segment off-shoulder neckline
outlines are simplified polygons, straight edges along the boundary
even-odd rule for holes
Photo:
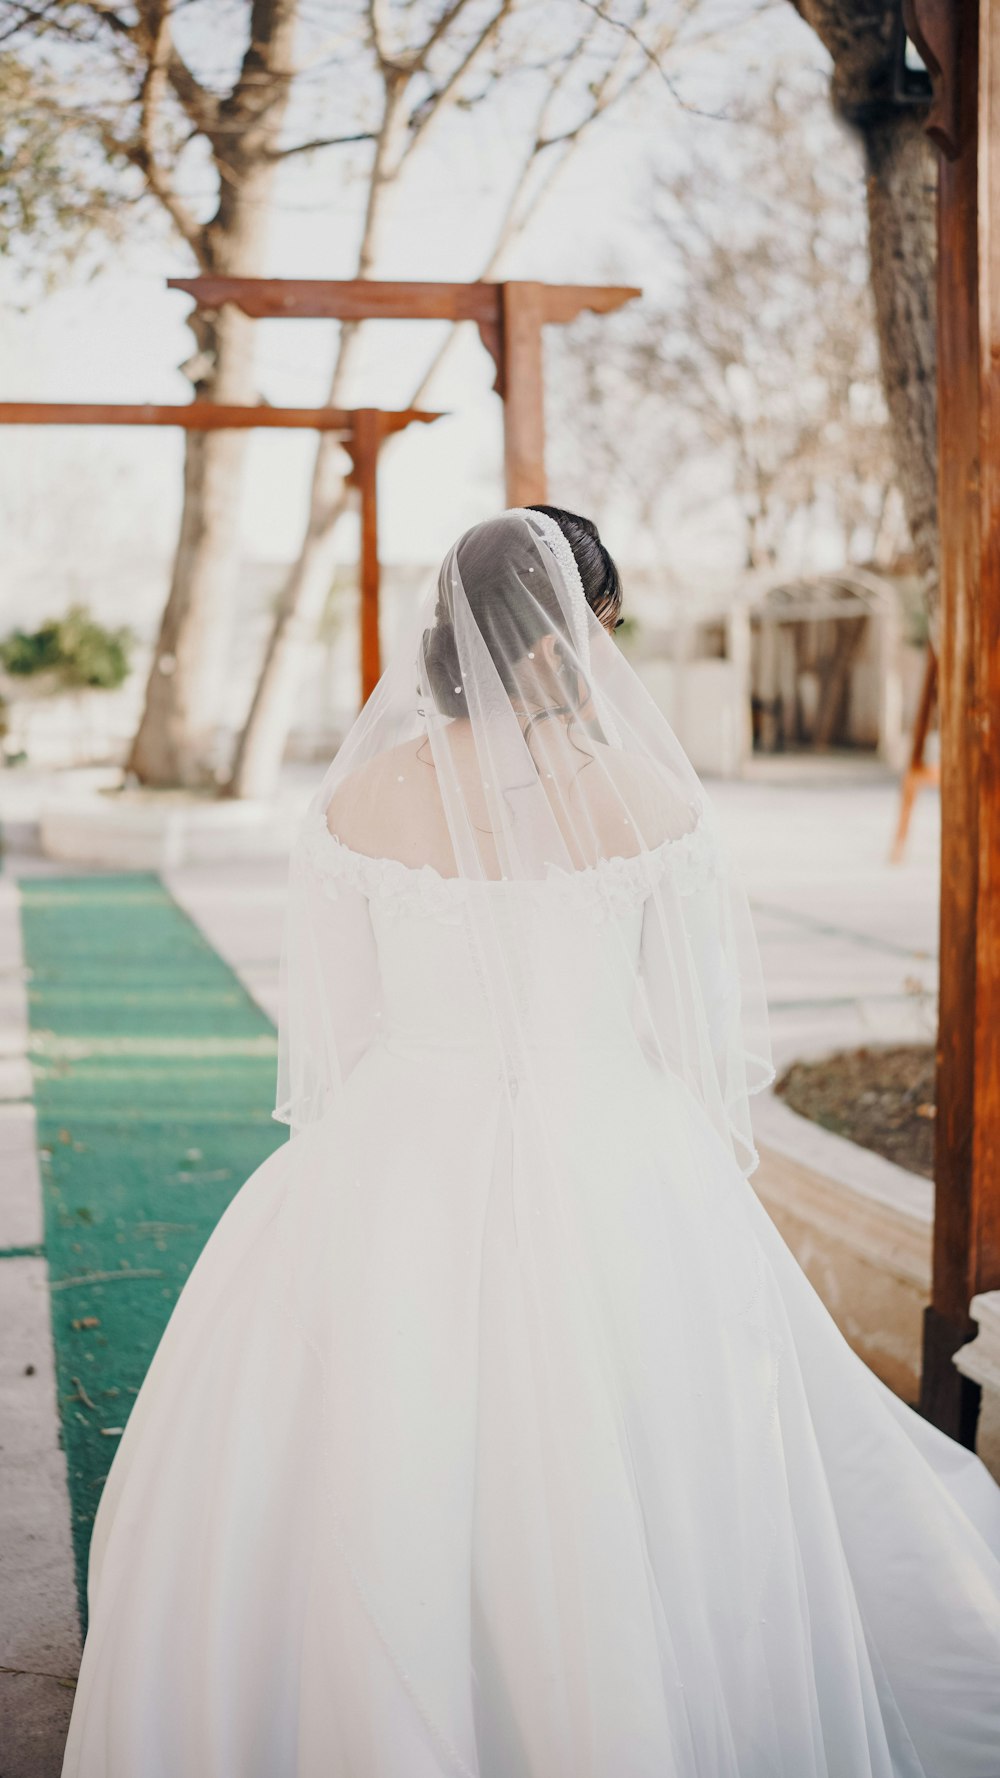
[[[630,871],[645,872],[663,863],[678,850],[687,850],[704,841],[706,824],[705,811],[693,810],[695,818],[692,826],[676,836],[669,836],[656,845],[631,854],[613,854],[602,857],[590,865],[578,867],[547,863],[545,878],[532,879],[502,876],[497,878],[472,878],[445,874],[429,863],[409,864],[390,855],[367,854],[351,847],[328,828],[325,810],[315,804],[307,813],[305,820],[314,822],[319,840],[328,844],[331,858],[339,856],[359,870],[382,870],[424,882],[432,881],[447,887],[536,887],[554,878],[560,881],[594,883],[606,875],[619,878]]]

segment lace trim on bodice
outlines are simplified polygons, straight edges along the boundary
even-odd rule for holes
[[[548,864],[546,877],[537,881],[473,879],[445,876],[430,865],[412,866],[395,859],[372,857],[352,850],[329,831],[323,809],[311,808],[303,821],[299,843],[305,860],[322,881],[324,893],[333,900],[342,886],[356,889],[388,915],[420,915],[458,921],[470,896],[510,887],[538,894],[560,906],[586,909],[598,917],[624,913],[642,904],[660,883],[666,879],[680,895],[692,894],[716,875],[719,843],[703,817],[688,832],[634,856],[611,856],[579,870]]]

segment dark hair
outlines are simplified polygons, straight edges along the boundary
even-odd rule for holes
[[[484,528],[476,526],[461,539],[456,550],[467,597],[481,635],[507,690],[514,690],[511,668],[545,634],[565,631],[565,616],[554,593],[548,594],[543,584],[533,598],[516,601],[493,598],[493,576],[488,566],[477,572],[477,545],[484,540]],[[620,610],[622,591],[619,573],[592,521],[559,508],[538,505],[529,509],[546,515],[558,524],[573,551],[588,604],[603,623]],[[427,685],[439,710],[450,715],[468,714],[461,686],[458,648],[449,608],[448,592],[441,580],[433,626],[424,632],[422,653]],[[520,572],[533,571],[538,542],[525,533],[512,547],[525,553]],[[577,696],[575,671],[567,671],[567,709],[574,704]]]
[[[529,509],[546,515],[557,523],[571,546],[589,606],[601,622],[613,626],[620,614],[623,595],[620,573],[612,557],[602,541],[596,525],[589,519],[568,510],[545,504],[534,504]]]

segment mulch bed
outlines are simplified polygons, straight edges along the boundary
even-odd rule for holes
[[[833,1132],[878,1153],[913,1172],[933,1178],[935,1058],[932,1044],[885,1047],[866,1047],[838,1053],[820,1061],[794,1063],[777,1082],[775,1089],[792,1109]]]

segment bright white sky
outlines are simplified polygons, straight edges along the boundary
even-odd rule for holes
[[[176,432],[21,430],[0,435],[0,515],[8,591],[35,579],[42,562],[62,576],[71,594],[127,560],[167,561],[174,541],[180,494],[181,437]],[[185,252],[165,239],[132,246],[91,281],[60,289],[22,314],[7,306],[0,341],[0,384],[7,398],[186,401],[191,389],[177,368],[193,348],[184,321],[189,299],[164,290],[165,276],[190,270]],[[596,131],[562,177],[546,209],[509,258],[507,274],[562,281],[614,281],[654,288],[663,271],[646,243],[645,190],[651,158],[666,164],[680,131],[716,132],[722,154],[730,154],[737,125],[681,110],[662,82],[652,76],[638,99]],[[465,525],[502,503],[500,413],[491,363],[472,333],[435,389],[434,404],[452,415],[431,428],[417,428],[386,454],[381,484],[384,558],[431,563]],[[423,147],[399,201],[379,275],[458,279],[477,275],[511,169],[512,120],[499,107],[446,117]],[[273,273],[294,276],[350,276],[363,192],[342,150],[297,163],[270,246]],[[729,35],[725,52],[702,53],[677,75],[688,102],[712,111],[743,105],[760,71],[781,61],[823,66],[822,50],[785,0],[755,19],[746,0],[747,23]],[[294,557],[303,525],[312,434],[255,434],[242,516],[246,553],[270,561]],[[310,405],[322,401],[333,347],[333,327],[312,321],[259,324],[259,389],[270,401]],[[372,326],[352,397],[358,404],[393,405],[404,402],[438,334],[430,324]],[[684,536],[683,554],[706,572],[725,572],[739,543],[702,514]],[[612,510],[594,515],[624,560],[643,558],[641,541],[622,534],[623,516]],[[553,485],[549,497],[573,505],[572,486]],[[351,559],[355,536],[343,526],[342,555]]]

